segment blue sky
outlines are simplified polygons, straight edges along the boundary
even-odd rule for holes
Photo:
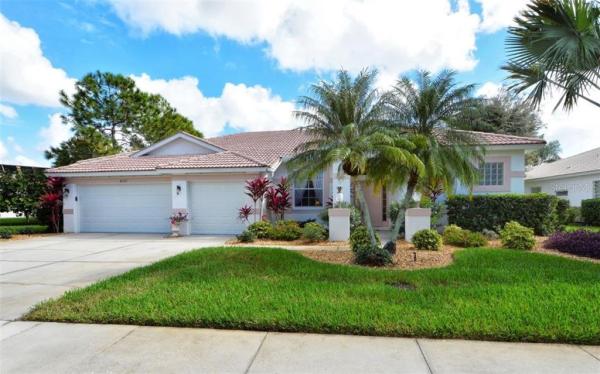
[[[240,1],[225,3],[194,1],[149,2],[140,0],[74,1],[51,1],[5,0],[0,3],[0,28],[2,32],[0,69],[0,162],[46,164],[42,150],[69,137],[69,129],[60,122],[61,108],[57,101],[59,89],[70,90],[74,81],[90,71],[101,70],[132,76],[143,90],[162,94],[208,136],[240,131],[290,128],[299,125],[289,115],[298,96],[305,93],[308,84],[330,76],[340,66],[353,71],[369,65],[381,70],[380,87],[387,87],[397,76],[421,67],[436,71],[443,68],[457,69],[462,82],[479,84],[480,94],[492,94],[505,77],[499,66],[505,61],[504,44],[506,27],[525,0],[430,0],[419,2],[346,2]],[[593,140],[581,145],[581,135],[588,139],[594,126],[586,124],[588,116],[586,108],[570,113],[554,113],[543,107],[543,118],[548,124],[546,139],[561,139],[566,156],[594,146]],[[575,130],[567,128],[574,122],[581,123]]]

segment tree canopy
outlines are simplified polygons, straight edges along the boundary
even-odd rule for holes
[[[194,128],[192,122],[180,114],[160,95],[146,93],[137,88],[134,80],[123,75],[106,72],[94,72],[86,75],[75,84],[75,93],[69,97],[64,90],[60,92],[60,101],[67,108],[67,112],[62,118],[64,123],[70,125],[73,131],[72,138],[46,151],[46,157],[53,160],[54,166],[62,166],[82,159],[113,154],[125,150],[135,150],[156,142],[179,131],[184,131],[196,136],[202,137],[201,133]]]

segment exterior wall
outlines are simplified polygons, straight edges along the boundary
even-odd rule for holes
[[[561,197],[569,200],[571,206],[577,207],[581,206],[581,200],[593,198],[593,185],[594,181],[600,181],[600,170],[599,172],[592,174],[577,176],[570,176],[533,180],[526,180],[525,183],[526,193],[531,193],[532,188],[537,187],[541,187],[541,192],[555,195],[557,191],[564,190],[568,190],[568,196],[561,196]]]
[[[517,149],[513,150],[497,150],[489,151],[485,156],[485,162],[502,162],[504,165],[504,180],[502,185],[496,186],[482,186],[476,185],[473,189],[473,194],[508,193],[525,193],[524,181],[525,173],[525,151],[522,149]],[[469,190],[465,186],[457,185],[455,189],[455,194],[468,194]]]
[[[369,211],[373,225],[377,228],[385,228],[389,227],[390,223],[387,217],[389,214],[390,197],[386,190],[387,204],[387,211],[386,218],[384,221],[383,212],[383,196],[382,198],[383,187],[379,186],[372,185],[368,185],[365,189],[365,198],[369,207]]]
[[[215,152],[202,146],[183,139],[175,139],[169,143],[162,146],[149,153],[148,156],[165,156],[199,154],[207,154]]]

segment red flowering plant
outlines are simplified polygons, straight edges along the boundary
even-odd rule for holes
[[[38,212],[38,216],[41,221],[46,222],[54,232],[60,232],[61,228],[62,218],[63,192],[62,188],[63,186],[64,178],[56,177],[48,177],[46,184],[46,192],[40,196],[40,200]]]
[[[253,179],[246,181],[245,189],[246,189],[245,194],[251,198],[254,204],[253,212],[255,216],[254,217],[254,221],[256,221],[256,212],[262,217],[262,201],[266,193],[269,188],[271,183],[268,178],[259,176]],[[257,210],[257,204],[260,200],[259,208],[261,209]]]
[[[250,206],[249,205],[245,205],[238,209],[238,218],[243,222],[247,222],[249,221],[249,217],[253,212],[254,214],[254,209]]]
[[[169,217],[170,221],[172,225],[178,225],[182,223],[188,221],[188,213],[182,212],[177,212]]]
[[[275,187],[269,187],[265,195],[267,202],[267,208],[271,211],[282,220],[284,219],[285,211],[291,208],[290,195],[289,188],[290,190],[290,185],[286,177],[282,177]]]

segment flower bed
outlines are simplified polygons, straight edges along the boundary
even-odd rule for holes
[[[571,232],[558,232],[549,237],[547,241],[543,244],[545,248],[554,249],[558,251],[575,255],[600,259],[600,233],[596,233],[582,230]]]

